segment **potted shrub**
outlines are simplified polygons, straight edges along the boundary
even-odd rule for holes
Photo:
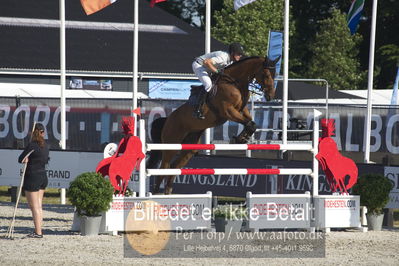
[[[246,210],[240,206],[228,205],[220,206],[213,209],[213,213],[215,224],[215,228],[217,232],[240,232],[242,227],[243,221],[246,217]]]
[[[381,230],[384,215],[383,210],[389,200],[389,194],[394,185],[391,182],[388,178],[381,174],[372,173],[370,174],[366,174],[360,177],[357,183],[353,188],[353,193],[359,195],[360,195],[361,206],[362,205],[367,207],[367,218],[368,228],[371,230]]]
[[[110,203],[112,202],[114,189],[109,181],[100,174],[93,172],[87,172],[78,176],[70,185],[68,192],[68,196],[73,206],[75,206],[77,214],[81,216],[81,231],[82,235],[98,235],[101,221],[101,213],[107,211],[110,207]]]

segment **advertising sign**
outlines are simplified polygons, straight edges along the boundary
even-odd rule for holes
[[[121,116],[130,114],[131,100],[124,99],[96,101],[67,99],[66,112],[66,139],[70,149],[82,151],[102,151],[101,145],[111,142],[120,142],[120,126]],[[53,147],[58,146],[60,138],[60,109],[58,99],[51,102],[47,99],[43,101],[32,99],[20,99],[21,105],[17,107],[11,103],[10,99],[0,99],[0,148],[16,148],[15,142],[23,139],[27,140],[29,132],[34,121],[41,123],[46,129],[46,139]],[[340,151],[355,152],[363,152],[365,147],[364,138],[364,110],[345,106],[329,106],[329,117],[335,119],[335,133],[333,137]],[[379,108],[373,108],[371,136],[372,140],[370,148],[370,152],[385,152],[392,155],[399,154],[399,113],[387,117],[388,109]],[[154,119],[167,116],[179,106],[183,104],[184,100],[161,100],[143,100],[141,110],[146,123],[148,138],[151,131],[151,125]],[[265,106],[261,108],[256,108],[253,117],[259,128],[268,129],[278,129],[281,124],[282,111]],[[214,141],[224,141],[229,142],[232,137],[238,135],[244,127],[240,124],[229,121],[210,130],[210,138]],[[313,118],[313,109],[299,108],[290,108],[288,118],[296,118],[306,122],[306,130],[311,126]],[[279,140],[281,137],[277,131],[263,131],[254,133],[254,139],[258,141],[270,141]],[[298,140],[298,134],[294,135],[289,132],[288,136],[289,140]],[[301,137],[301,140],[310,140],[311,135]],[[288,123],[289,127],[294,127],[293,123]],[[49,105],[42,105],[44,101]]]
[[[384,170],[384,175],[390,179],[393,184],[393,188],[390,193],[390,200],[386,206],[386,208],[390,208],[395,209],[399,208],[399,167],[384,167],[385,171]]]
[[[72,181],[79,175],[85,172],[91,172],[95,171],[97,165],[103,158],[103,154],[101,153],[78,152],[60,151],[50,151],[50,160],[47,166],[46,170],[49,183],[48,182],[48,187],[57,188],[68,188],[71,181]],[[0,150],[0,175],[0,186],[20,186],[20,176],[23,165],[18,163],[18,158],[22,151],[23,150]]]
[[[316,228],[331,228],[354,227],[360,227],[360,196],[342,195],[335,196],[331,195],[327,195],[323,196],[316,196],[314,200],[315,204],[315,210]]]
[[[149,97],[155,99],[188,99],[190,95],[191,85],[201,85],[200,81],[190,80],[186,81],[182,80],[169,80],[149,79]]]
[[[111,91],[112,89],[112,80],[90,80],[74,77],[73,76],[70,80],[69,85],[69,89],[75,89],[94,90],[102,90]]]
[[[309,228],[311,220],[311,211],[310,193],[302,194],[280,195],[254,195],[251,193],[247,193],[247,206],[249,210],[249,228],[253,229],[272,228]]]
[[[146,198],[128,197],[114,197],[111,207],[106,213],[105,231],[143,231],[142,223],[138,226],[128,222],[145,222],[147,227],[149,223],[165,222],[166,230],[186,230],[211,229],[212,194],[209,193],[201,195],[152,195]]]

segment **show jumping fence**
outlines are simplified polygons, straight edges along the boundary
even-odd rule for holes
[[[319,119],[322,113],[314,108],[313,112],[314,116],[313,125],[313,145],[303,144],[225,144],[146,144],[146,136],[144,120],[140,120],[140,136],[143,146],[143,153],[145,154],[151,150],[273,150],[310,151],[313,155],[313,169],[299,169],[295,168],[279,169],[193,169],[145,169],[145,162],[142,162],[140,166],[139,183],[139,197],[146,197],[145,179],[150,176],[169,175],[182,175],[195,174],[204,175],[215,174],[219,175],[242,174],[284,175],[297,174],[310,175],[313,179],[313,196],[318,196],[318,169],[319,167],[317,159],[315,157],[318,152],[319,128]]]

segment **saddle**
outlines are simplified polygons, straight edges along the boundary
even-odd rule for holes
[[[205,89],[203,85],[191,85],[190,95],[188,101],[187,99],[187,103],[191,106],[195,106],[198,102],[198,96],[200,91]],[[217,91],[217,87],[215,83],[214,82],[211,89],[209,92],[206,97],[206,101],[205,102],[207,103],[215,96]]]

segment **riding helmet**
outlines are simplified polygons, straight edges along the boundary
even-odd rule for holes
[[[233,54],[232,53],[240,55],[244,55],[244,50],[243,46],[239,43],[231,43],[229,46],[229,54]]]

